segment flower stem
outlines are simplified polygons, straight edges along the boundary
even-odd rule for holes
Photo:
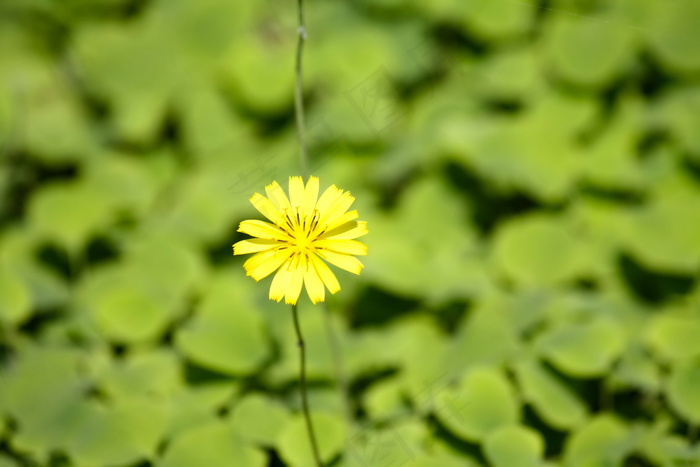
[[[306,374],[306,362],[305,344],[298,318],[297,305],[293,304],[292,310],[294,325],[297,337],[297,342],[300,353],[300,385],[302,402],[302,406],[305,418],[307,430],[314,458],[318,467],[323,467],[310,414],[307,395]]]
[[[295,68],[296,74],[295,97],[295,111],[297,132],[300,149],[300,160],[303,178],[308,179],[309,174],[308,151],[305,132],[305,122],[303,96],[303,50],[305,41],[307,37],[304,18],[304,5],[303,0],[297,0],[298,10],[298,35],[296,53],[296,61]]]

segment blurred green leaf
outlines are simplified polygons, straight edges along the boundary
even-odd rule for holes
[[[669,310],[663,314],[656,316],[649,321],[646,336],[646,340],[655,352],[665,360],[678,360],[700,356],[700,342],[698,338],[700,334],[700,318],[689,313],[675,312]]]
[[[268,446],[274,446],[281,431],[288,422],[290,415],[287,409],[280,403],[262,394],[251,394],[243,397],[237,404],[233,410],[232,417],[232,423],[241,436],[253,442]]]
[[[4,456],[0,456],[0,467],[20,467],[20,465],[15,459],[2,455]]]
[[[389,288],[407,295],[423,294],[438,301],[454,297],[463,297],[488,289],[490,284],[482,269],[482,263],[475,240],[475,234],[469,226],[465,211],[460,202],[459,195],[434,176],[417,182],[406,194],[395,212],[387,216],[367,218],[372,232],[367,240],[371,253],[367,259],[366,275]],[[427,213],[440,220],[439,242],[434,227],[425,222]],[[425,270],[434,271],[431,275],[425,276]]]
[[[693,360],[680,362],[674,365],[672,369],[667,383],[666,394],[671,405],[680,415],[691,423],[696,424],[700,423],[700,392],[697,390],[700,385],[700,365],[696,359],[691,359]]]
[[[463,21],[466,28],[473,31],[484,39],[495,40],[504,39],[525,34],[530,29],[535,11],[532,5],[526,3],[506,2],[490,2],[486,0],[479,0],[466,4],[463,8],[463,14],[458,17]]]
[[[587,179],[596,184],[609,189],[621,188],[640,189],[643,184],[643,175],[637,160],[637,148],[642,135],[642,131],[644,104],[639,96],[628,95],[622,97],[616,107],[614,115],[606,128],[588,148],[583,155],[585,158],[584,169]]]
[[[514,368],[517,379],[523,393],[525,401],[532,405],[535,410],[542,419],[556,428],[562,429],[573,428],[581,424],[587,416],[587,410],[582,400],[541,363],[534,361],[523,360],[515,364]]]
[[[4,265],[0,265],[0,322],[7,324],[14,325],[19,324],[29,316],[31,312],[31,297],[29,291],[23,281],[12,271]]]
[[[153,458],[166,425],[167,413],[162,407],[144,400],[130,400],[108,406],[86,403],[82,410],[83,419],[78,430],[68,444],[67,450],[77,461],[90,465],[102,465],[131,463],[146,458]]]
[[[479,364],[498,365],[505,363],[519,351],[520,345],[515,326],[514,321],[518,319],[518,312],[513,312],[512,305],[505,297],[497,296],[492,296],[483,299],[475,309],[470,310],[456,329],[453,342],[447,358],[453,368],[458,370]]]
[[[624,347],[624,336],[619,325],[610,319],[599,318],[580,323],[561,323],[551,326],[539,336],[535,344],[538,353],[546,358],[561,371],[572,376],[583,377],[600,376],[607,372]]]
[[[655,54],[669,70],[690,73],[700,71],[700,38],[695,33],[700,25],[700,5],[692,0],[682,0],[674,2],[657,2],[655,13],[650,22],[647,32],[648,40],[652,50]]]
[[[48,240],[54,241],[66,247],[70,253],[74,254],[95,234],[106,228],[114,217],[113,204],[107,193],[101,187],[79,182],[65,182],[47,185],[32,198],[29,208],[28,221],[31,228]]]
[[[629,212],[624,218],[621,234],[627,248],[638,260],[651,269],[679,273],[693,273],[700,262],[700,211],[694,208],[700,200],[700,187],[678,172],[667,180],[668,188],[660,189],[649,203]]]
[[[658,106],[660,124],[673,135],[675,140],[680,144],[695,161],[700,161],[700,137],[695,130],[700,122],[700,87],[694,86],[684,86],[682,87],[672,87],[663,97]]]
[[[538,432],[526,427],[518,425],[504,426],[489,434],[484,442],[484,449],[487,457],[492,464],[497,467],[535,467],[541,465],[541,458],[544,453],[544,441]]]
[[[628,433],[627,425],[611,414],[600,414],[593,418],[570,435],[564,449],[564,465],[568,467],[588,465],[618,465],[627,453],[629,447],[626,442]]]
[[[479,368],[471,371],[463,378],[455,388],[448,387],[436,395],[436,413],[438,420],[442,423],[451,431],[464,439],[477,441],[485,439],[489,434],[504,426],[510,425],[518,421],[520,408],[511,385],[501,371],[493,368]]]
[[[226,403],[237,393],[238,387],[233,383],[225,381],[185,386],[169,399],[169,411],[171,415],[166,433],[169,438],[176,438],[180,435],[196,427],[209,425],[215,420],[219,411],[226,407]]]
[[[156,467],[190,467],[196,465],[234,465],[242,467],[263,467],[267,462],[266,455],[262,452],[243,441],[233,428],[222,421],[216,421],[208,424],[192,428],[177,436],[168,447],[161,459],[155,462]]]
[[[582,259],[579,254],[577,239],[561,220],[554,217],[538,214],[515,219],[506,224],[495,234],[493,248],[494,262],[506,276],[520,286],[545,286],[571,280],[581,273]]]
[[[111,367],[100,374],[99,383],[100,388],[111,398],[117,399],[129,399],[137,394],[158,400],[168,400],[178,391],[184,389],[184,379],[182,366],[176,355],[164,350],[145,352],[136,352],[128,355],[125,359],[116,361]]]
[[[296,415],[285,424],[279,435],[277,444],[281,457],[292,466],[303,467],[314,464],[314,460],[309,441],[305,419],[300,415]],[[339,418],[322,412],[311,413],[321,460],[326,464],[340,452],[343,445],[345,435],[343,423]]]
[[[212,283],[203,301],[197,308],[195,316],[179,329],[176,335],[176,345],[187,357],[198,364],[213,370],[229,374],[248,374],[256,370],[269,354],[269,341],[265,332],[263,318],[253,300],[247,285],[247,280],[241,272],[240,276],[233,276],[229,274],[223,274]]]
[[[634,29],[610,22],[604,18],[586,18],[576,15],[554,14],[547,23],[547,32],[544,40],[547,60],[554,71],[567,80],[577,84],[592,86],[603,86],[608,84],[620,75],[630,69],[634,63],[636,41]]]

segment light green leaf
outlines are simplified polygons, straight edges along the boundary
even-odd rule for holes
[[[47,239],[55,241],[68,248],[69,252],[74,253],[94,234],[105,228],[114,216],[112,201],[103,190],[99,187],[79,182],[63,182],[47,185],[34,194],[29,206],[28,221],[33,230]]]
[[[99,376],[99,386],[107,394],[110,399],[129,399],[136,395],[162,400],[169,400],[176,393],[184,388],[184,378],[182,364],[175,353],[164,350],[155,350],[151,351],[135,351],[124,358],[116,361]]]
[[[671,406],[684,418],[692,424],[700,424],[700,391],[697,390],[700,386],[700,363],[696,360],[692,360],[678,363],[673,367],[667,383],[666,393]]]
[[[436,397],[436,414],[439,421],[455,434],[467,440],[481,441],[492,432],[500,427],[516,423],[519,417],[519,405],[517,401],[511,384],[501,371],[490,368],[478,368],[468,373],[460,382],[456,388],[449,387],[438,393]]]
[[[546,358],[559,369],[566,374],[579,377],[599,376],[605,374],[622,351],[624,344],[624,336],[623,331],[618,324],[608,319],[601,318],[582,323],[560,323],[553,326],[540,335],[535,344],[538,353]]]
[[[12,325],[17,325],[30,316],[32,303],[30,293],[27,287],[20,277],[3,264],[0,264],[0,323]]]
[[[545,48],[548,60],[553,69],[566,80],[579,84],[598,87],[606,85],[633,65],[634,50],[636,45],[634,29],[609,22],[603,18],[583,18],[577,15],[558,14],[550,16],[547,25],[549,29],[545,39]]]
[[[231,416],[233,425],[241,436],[253,442],[268,446],[274,446],[281,431],[288,422],[290,415],[287,409],[280,403],[262,394],[251,394],[243,397],[234,408]]]
[[[177,436],[168,447],[162,458],[155,462],[155,467],[226,466],[249,467],[262,467],[267,465],[267,456],[257,449],[246,443],[230,425],[222,421],[218,421],[190,429]]]
[[[168,439],[174,438],[196,427],[205,426],[214,422],[220,410],[226,407],[227,402],[232,399],[238,391],[238,386],[231,382],[223,381],[193,385],[189,385],[178,392],[169,399],[169,410],[171,415],[166,433]]]
[[[696,86],[671,87],[662,97],[659,103],[659,116],[660,122],[666,130],[670,132],[694,160],[700,161],[700,136],[696,130],[700,122],[700,87]]]
[[[647,204],[629,212],[624,218],[621,233],[627,249],[633,256],[645,266],[653,270],[679,273],[694,274],[700,262],[700,211],[694,207],[700,202],[700,189],[683,172],[674,173],[666,182],[667,186],[661,185],[654,197]]]
[[[93,303],[94,309],[94,319],[105,334],[118,342],[134,342],[150,340],[156,337],[164,331],[170,317],[170,311],[163,302],[146,291],[125,284],[123,287],[114,287],[100,295]]]
[[[700,4],[693,0],[680,0],[672,2],[662,2],[656,3],[656,11],[646,31],[648,40],[652,50],[669,71],[693,73],[700,70],[700,39],[696,33],[700,25]]]
[[[564,466],[569,467],[603,465],[617,465],[624,457],[631,447],[627,443],[628,429],[626,425],[614,416],[609,414],[600,414],[570,435],[564,449]]]
[[[305,467],[315,464],[310,444],[305,420],[302,415],[296,415],[286,424],[279,435],[277,444],[281,457],[293,467]],[[340,452],[343,445],[345,434],[344,424],[341,417],[320,412],[312,413],[312,418],[321,459],[326,464]]]
[[[524,426],[513,425],[509,426],[504,426],[494,431],[487,436],[484,442],[484,448],[486,456],[494,467],[537,467],[541,465],[541,459],[544,453],[544,441],[539,432]]]
[[[666,360],[677,360],[694,357],[700,355],[700,319],[689,313],[677,313],[667,312],[654,317],[650,320],[645,334],[646,340],[657,355]]]
[[[587,415],[587,409],[583,402],[548,370],[538,362],[525,360],[515,364],[515,373],[525,399],[545,421],[555,428],[562,429],[571,428],[580,424]]]
[[[246,374],[254,372],[269,354],[268,338],[266,334],[262,314],[252,298],[248,279],[241,275],[225,274],[215,280],[204,299],[197,308],[195,316],[178,330],[175,341],[177,347],[190,359],[200,365],[213,370],[229,374]]]
[[[486,0],[478,0],[465,4],[462,15],[455,16],[463,20],[468,30],[476,32],[482,38],[494,41],[524,34],[530,29],[535,10],[528,4],[509,2],[493,2]]]
[[[167,423],[168,414],[162,406],[145,399],[134,399],[107,406],[88,402],[75,413],[81,414],[83,418],[79,427],[67,443],[66,449],[73,458],[87,465],[111,465],[132,463],[147,458],[154,458]]]
[[[520,345],[515,326],[519,317],[508,298],[501,296],[491,296],[483,298],[476,307],[468,312],[456,331],[452,346],[447,356],[452,368],[457,371],[475,364],[499,365],[504,363],[517,353]]]
[[[405,403],[404,399],[405,395],[399,378],[393,377],[378,382],[374,384],[365,392],[363,400],[363,405],[369,416],[373,420],[382,420],[391,418],[405,413],[409,410]]]
[[[0,467],[21,467],[21,464],[13,458],[7,457],[4,455],[0,455]]]
[[[573,279],[581,272],[582,260],[579,256],[579,241],[566,226],[563,220],[540,214],[535,214],[513,220],[501,226],[493,239],[494,261],[501,271],[518,285],[523,286],[549,285]]]

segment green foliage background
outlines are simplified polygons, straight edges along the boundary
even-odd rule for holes
[[[310,2],[307,9],[306,89],[312,173],[355,194],[362,219],[369,221],[369,255],[362,275],[339,274],[343,289],[324,307],[301,303],[302,320],[308,342],[312,405],[325,460],[342,467],[492,466],[497,467],[700,466],[700,313],[700,3],[696,0],[475,0]],[[244,276],[241,259],[230,255],[239,220],[257,216],[247,198],[272,180],[299,173],[293,118],[293,61],[296,33],[295,2],[214,0],[4,0],[0,5],[0,357],[0,466],[155,467],[312,465],[299,406],[296,347],[288,307],[266,300],[269,280],[259,284]],[[326,330],[328,322],[338,337],[351,396],[349,411],[338,394],[335,366]]]

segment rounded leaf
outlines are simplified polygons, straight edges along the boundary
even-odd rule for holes
[[[541,465],[541,459],[544,452],[544,441],[539,433],[533,429],[522,426],[513,425],[502,427],[489,434],[484,441],[484,448],[486,456],[490,462],[495,467],[537,467]]]
[[[305,418],[299,413],[288,422],[280,434],[277,444],[281,457],[293,467],[307,467],[315,464],[309,438]],[[321,459],[324,463],[328,463],[340,452],[344,442],[345,432],[342,417],[319,412],[311,414],[315,434]]]
[[[515,372],[522,391],[525,398],[542,418],[553,427],[561,429],[571,428],[581,423],[587,415],[587,410],[585,404],[575,394],[544,366],[536,361],[524,361],[515,364]]]
[[[493,245],[495,262],[501,271],[518,285],[527,286],[547,285],[571,279],[576,276],[580,269],[579,242],[568,230],[562,221],[549,216],[538,215],[519,218],[502,226],[495,236]]]
[[[537,351],[563,372],[573,376],[582,377],[600,376],[606,373],[623,349],[624,343],[624,334],[620,326],[614,322],[606,319],[596,319],[589,322],[581,323],[565,323],[559,324],[545,331],[537,340],[536,345]]]
[[[12,325],[19,324],[31,314],[31,299],[29,291],[24,283],[18,275],[12,273],[9,269],[4,266],[0,265],[0,323],[3,323]]]
[[[696,360],[692,360],[677,364],[672,370],[667,384],[666,393],[670,404],[680,415],[692,424],[700,424],[700,362]]]
[[[234,426],[241,436],[253,442],[273,447],[280,432],[288,421],[290,415],[286,407],[274,400],[262,394],[252,394],[244,397],[236,406],[233,410],[232,418]]]
[[[163,457],[155,463],[155,467],[229,466],[244,467],[262,467],[268,464],[266,457],[262,452],[243,441],[233,428],[224,422],[217,421],[212,423],[190,429],[174,439],[167,449]]]
[[[665,313],[652,319],[649,323],[646,335],[646,340],[653,350],[661,357],[667,360],[675,360],[700,356],[700,319],[692,315],[684,316],[685,315]]]
[[[177,347],[190,359],[200,365],[213,370],[229,374],[246,374],[254,371],[269,354],[269,341],[265,329],[263,317],[250,295],[249,282],[241,282],[247,278],[240,276],[233,276],[226,274],[215,282],[203,300],[197,308],[195,316],[178,330],[175,341]]]
[[[652,50],[669,70],[690,73],[700,71],[700,36],[696,33],[700,27],[700,3],[694,0],[677,0],[672,2],[657,2],[658,7],[649,27],[645,28]]]
[[[436,414],[440,422],[457,435],[468,440],[482,440],[491,432],[502,426],[515,424],[519,416],[519,405],[509,381],[501,371],[491,368],[478,368],[470,372],[460,383],[457,388],[447,388],[439,392],[436,397]]]
[[[629,448],[627,443],[628,429],[622,421],[609,414],[601,414],[591,420],[568,437],[564,452],[565,467],[604,465],[618,465]]]

